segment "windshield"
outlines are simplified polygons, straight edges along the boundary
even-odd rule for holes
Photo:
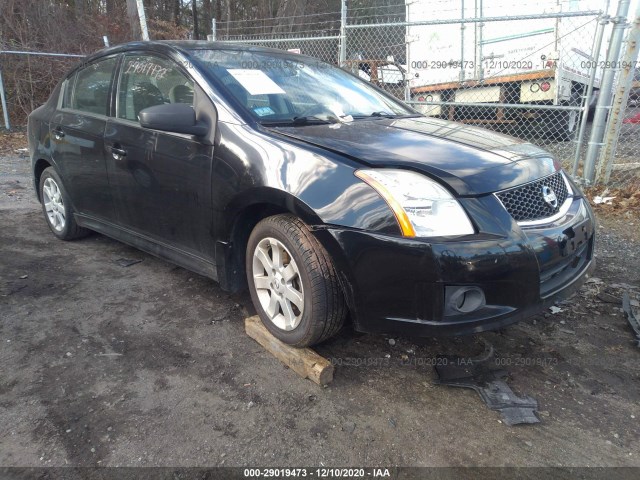
[[[312,123],[324,123],[347,122],[362,118],[396,117],[416,114],[398,101],[392,99],[337,67],[307,57],[293,58],[289,56],[272,55],[247,51],[227,50],[193,50],[192,54],[204,64],[224,85],[231,94],[261,123],[302,125]]]

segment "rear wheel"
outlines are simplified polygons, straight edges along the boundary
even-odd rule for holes
[[[247,246],[246,269],[251,298],[264,326],[277,338],[290,345],[303,347],[319,343],[337,333],[344,321],[346,308],[334,267],[327,253],[310,232],[304,223],[292,215],[277,215],[265,219],[258,223],[251,234]]]
[[[69,198],[63,186],[61,179],[53,167],[48,167],[42,173],[40,178],[39,189],[40,197],[45,218],[50,229],[57,237],[63,240],[70,240],[88,235],[89,231],[77,225],[74,217]]]

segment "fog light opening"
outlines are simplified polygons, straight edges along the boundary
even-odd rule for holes
[[[483,307],[486,302],[485,296],[481,288],[475,287],[459,287],[451,296],[449,300],[450,307],[454,310],[461,313],[469,313]]]

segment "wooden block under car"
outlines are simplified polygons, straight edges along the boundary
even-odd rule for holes
[[[297,348],[287,345],[276,338],[265,328],[258,316],[253,316],[245,319],[245,328],[247,335],[255,340],[273,355],[303,378],[307,378],[319,385],[323,386],[329,383],[333,380],[334,368],[332,364],[325,358],[308,348]]]

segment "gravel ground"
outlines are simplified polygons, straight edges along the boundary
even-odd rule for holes
[[[243,318],[253,313],[248,294],[228,295],[209,280],[97,234],[76,242],[60,242],[49,232],[31,188],[28,159],[0,156],[0,466],[354,466],[640,466],[640,353],[620,306],[624,290],[636,298],[640,292],[640,220],[636,217],[599,218],[596,277],[555,314],[548,312],[501,331],[454,339],[416,339],[355,334],[348,329],[316,350],[338,364],[334,382],[324,389],[295,375],[243,333]],[[495,349],[489,361],[506,367],[513,391],[538,399],[541,424],[508,427],[473,391],[434,385],[433,360],[437,354],[480,355],[488,343]],[[117,262],[122,258],[142,261],[125,268]]]

